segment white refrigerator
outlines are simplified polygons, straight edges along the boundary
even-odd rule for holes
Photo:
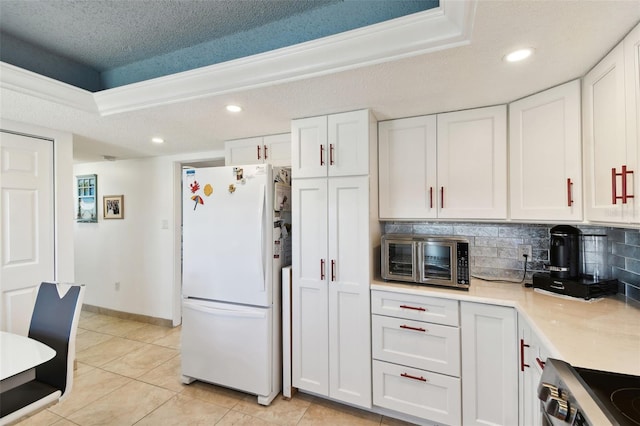
[[[200,380],[257,395],[259,404],[269,405],[281,389],[281,267],[289,264],[291,259],[290,228],[291,219],[290,206],[291,194],[288,168],[273,168],[269,165],[247,165],[243,166],[186,169],[183,173],[183,213],[182,292],[183,298],[181,355],[182,382],[187,383]]]

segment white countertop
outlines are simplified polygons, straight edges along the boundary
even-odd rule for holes
[[[377,280],[371,284],[371,290],[399,291],[413,294],[514,307],[525,317],[555,358],[563,359],[574,366],[635,375],[640,376],[640,303],[617,296],[610,296],[592,301],[584,301],[580,299],[571,299],[542,293],[518,284],[487,282],[473,278],[469,291],[407,284]]]

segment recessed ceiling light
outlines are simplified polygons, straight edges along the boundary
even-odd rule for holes
[[[160,144],[164,143],[164,139],[159,137],[154,137],[150,140],[154,143]]]
[[[226,108],[227,111],[232,112],[241,112],[242,110],[242,108],[240,106],[236,105],[227,105]]]
[[[506,55],[505,54],[504,60],[508,62],[515,62],[523,60],[527,58],[532,55],[534,49],[530,48],[526,48],[524,49],[520,49],[512,52]]]

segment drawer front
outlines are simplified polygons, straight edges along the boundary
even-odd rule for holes
[[[374,405],[408,414],[435,422],[451,425],[461,425],[461,384],[460,379],[416,369],[374,360],[373,365],[373,399]]]
[[[459,305],[457,300],[454,300],[409,294],[398,293],[375,290],[371,292],[372,313],[376,314],[429,322],[446,325],[459,326]]]
[[[459,377],[460,373],[460,328],[376,315],[372,315],[372,332],[373,358],[379,360],[406,365],[421,369]]]

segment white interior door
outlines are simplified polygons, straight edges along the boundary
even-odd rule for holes
[[[0,132],[0,176],[1,198],[0,210],[2,231],[0,252],[1,264],[0,278],[1,298],[0,313],[1,329],[27,335],[36,289],[40,282],[55,279],[54,246],[54,214],[53,141],[4,132]]]

